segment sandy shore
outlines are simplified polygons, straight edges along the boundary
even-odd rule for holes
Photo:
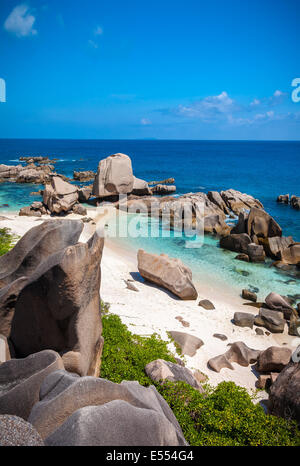
[[[300,343],[300,338],[292,337],[287,334],[287,327],[283,334],[257,335],[254,329],[237,327],[231,322],[235,311],[257,313],[256,309],[243,305],[244,301],[242,298],[208,283],[195,283],[199,296],[198,301],[181,301],[164,290],[145,282],[138,273],[136,251],[127,247],[126,243],[113,239],[106,239],[101,266],[102,271],[101,290],[101,298],[106,302],[110,303],[110,310],[119,316],[132,332],[142,335],[149,335],[155,332],[167,340],[167,332],[173,330],[185,332],[203,339],[204,344],[197,352],[194,357],[185,356],[187,367],[200,370],[207,375],[210,383],[215,385],[222,381],[232,381],[239,385],[246,387],[249,391],[255,389],[255,385],[258,375],[252,367],[243,367],[233,363],[234,370],[224,368],[218,374],[208,368],[207,363],[210,358],[223,353],[228,350],[228,344],[238,341],[242,341],[250,347],[256,349],[263,350],[273,345],[278,346],[285,344],[292,349],[296,348]],[[6,219],[0,219],[0,228],[9,227],[16,235],[21,236],[32,227],[37,225],[49,217],[45,216],[41,219],[32,217],[20,217],[16,214],[3,214]],[[80,240],[85,242],[94,231],[95,227],[91,222],[85,225]],[[215,310],[206,310],[198,306],[199,299],[210,299],[215,306]],[[128,279],[133,279],[139,291],[133,291],[128,289],[124,280]],[[101,215],[101,221],[104,226],[112,212],[109,208],[105,215]],[[96,209],[89,209],[88,216],[99,221]],[[220,333],[226,335],[228,339],[224,342],[212,336],[216,333]],[[191,325],[186,328],[176,319],[179,315]],[[73,214],[67,218],[83,218]],[[171,343],[170,348],[175,349]]]

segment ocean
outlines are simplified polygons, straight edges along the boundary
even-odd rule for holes
[[[128,154],[131,158],[135,176],[150,181],[174,177],[178,194],[214,190],[218,191],[232,188],[252,195],[262,202],[266,211],[282,226],[284,236],[292,235],[295,241],[300,241],[300,213],[289,206],[278,204],[275,199],[280,194],[300,195],[300,142],[270,141],[216,141],[142,140],[7,140],[1,139],[0,144],[0,164],[18,164],[20,156],[46,156],[58,159],[55,168],[57,172],[72,177],[74,170],[96,170],[100,159],[117,152]],[[235,254],[218,248],[218,240],[206,235],[204,247],[198,249],[186,248],[185,238],[126,238],[129,247],[140,247],[153,252],[164,252],[174,257],[178,257],[191,267],[196,278],[219,281],[224,285],[240,289],[244,287],[255,289],[263,297],[267,292],[274,291],[288,295],[300,294],[300,279],[293,274],[280,272],[269,264],[249,264],[234,260]],[[18,209],[41,198],[29,194],[43,187],[35,185],[20,185],[12,183],[0,183],[0,214]]]

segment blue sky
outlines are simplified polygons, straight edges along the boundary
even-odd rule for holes
[[[0,137],[59,138],[106,138],[227,139],[300,139],[300,104],[292,101],[292,80],[300,76],[300,0],[227,0],[203,1],[199,0],[121,1],[108,2],[85,0],[31,0],[27,2],[0,0],[0,77],[6,81],[6,103],[0,103]]]

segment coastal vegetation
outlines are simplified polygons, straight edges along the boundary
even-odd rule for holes
[[[10,230],[6,228],[1,228],[0,231],[0,256],[1,256],[7,253],[13,246],[15,241],[15,237],[11,234],[10,235]]]
[[[159,336],[154,334],[148,337],[140,336],[131,333],[118,316],[109,312],[109,305],[102,303],[102,312],[103,334],[105,342],[103,350],[100,376],[119,384],[122,380],[134,380],[145,386],[154,385],[172,409],[181,427],[186,440],[192,446],[269,446],[294,445],[300,446],[300,433],[295,422],[266,414],[261,406],[253,403],[254,396],[249,395],[246,389],[238,386],[232,382],[222,382],[216,387],[211,387],[208,383],[204,385],[205,393],[203,394],[184,382],[165,382],[161,384],[153,382],[146,374],[144,370],[146,364],[156,359],[162,359],[173,362],[177,362],[168,348],[168,342],[162,340]]]

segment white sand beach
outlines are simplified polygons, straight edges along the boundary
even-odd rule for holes
[[[204,281],[195,283],[198,293],[198,299],[194,301],[182,301],[163,289],[144,281],[138,273],[136,253],[118,240],[110,238],[105,240],[105,245],[101,265],[102,275],[100,291],[102,300],[110,304],[110,311],[118,315],[133,333],[142,335],[159,334],[163,339],[167,339],[167,332],[174,330],[188,333],[202,339],[204,344],[197,352],[194,357],[185,356],[186,366],[193,370],[198,369],[208,376],[208,383],[215,385],[223,381],[232,381],[250,391],[255,389],[257,375],[251,366],[245,367],[233,363],[234,370],[223,368],[218,374],[207,367],[207,363],[210,358],[226,352],[230,343],[241,341],[253,349],[263,350],[273,345],[278,346],[285,345],[293,350],[300,344],[300,338],[288,336],[286,328],[283,334],[257,335],[254,329],[238,327],[231,322],[235,311],[257,313],[257,309],[243,305],[244,301],[241,297],[230,293],[230,289],[225,290],[217,288],[215,284],[209,284]],[[7,227],[16,235],[21,236],[34,226],[39,224],[50,216],[45,216],[41,218],[29,217],[19,217],[17,213],[4,214],[0,222],[0,228]],[[80,240],[85,242],[95,230],[95,222],[85,223]],[[215,310],[207,310],[197,305],[200,299],[209,299],[215,306]],[[128,289],[124,281],[129,279],[133,280],[138,292]],[[106,222],[114,207],[107,209],[106,215],[101,217],[101,222]],[[97,220],[96,209],[88,209],[88,216]],[[214,337],[215,333],[227,335],[227,341],[222,341]],[[191,325],[185,328],[175,317],[181,317]],[[66,218],[83,218],[72,213]],[[267,398],[265,393],[259,397]],[[172,343],[169,348],[175,349]]]

